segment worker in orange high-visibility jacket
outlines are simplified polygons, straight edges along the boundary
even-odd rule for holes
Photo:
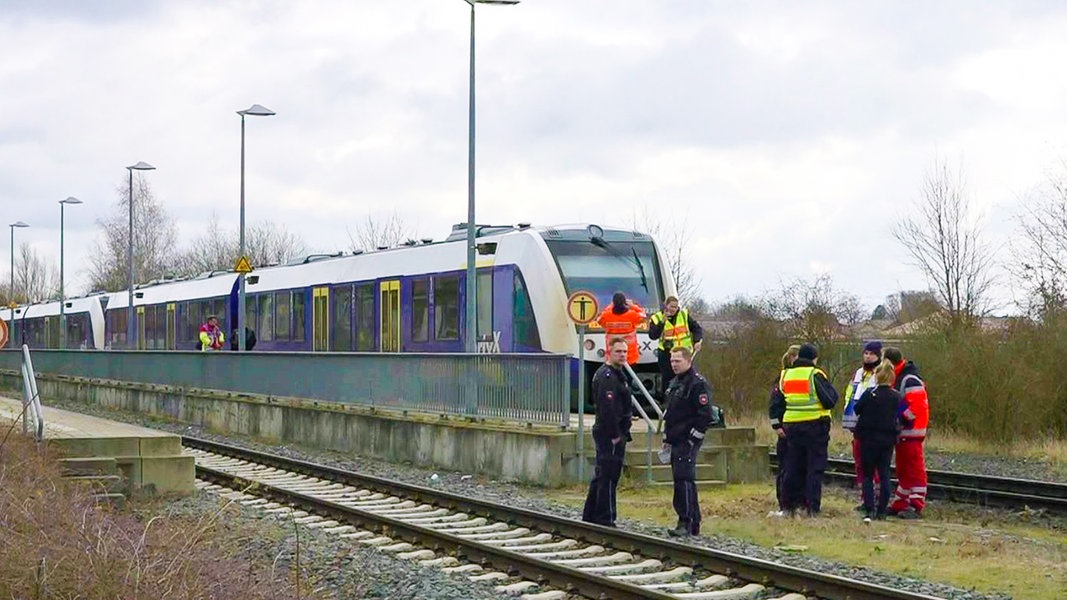
[[[632,365],[637,363],[640,355],[636,333],[637,327],[647,319],[646,311],[639,305],[630,300],[621,292],[616,292],[613,297],[612,305],[604,310],[597,318],[599,325],[605,329],[607,346],[615,336],[621,336],[626,340],[628,348],[627,363]]]
[[[889,513],[903,519],[920,519],[926,503],[927,479],[923,447],[929,421],[929,402],[925,383],[919,376],[918,367],[911,361],[906,361],[898,348],[886,348],[883,356],[893,364],[896,376],[894,387],[904,398],[899,410],[900,417],[904,424],[898,436],[895,452],[896,473],[898,481],[894,500],[889,508]]]

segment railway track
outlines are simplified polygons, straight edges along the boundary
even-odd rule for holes
[[[291,513],[298,520],[427,564],[471,575],[474,579],[500,582],[499,591],[516,594],[547,587],[555,590],[530,594],[527,598],[544,599],[578,595],[590,598],[723,600],[747,598],[797,600],[812,596],[829,599],[870,600],[876,599],[929,600],[933,597],[645,535],[590,524],[550,514],[508,506],[428,488],[187,437],[182,440],[188,451],[196,456],[198,477],[217,485],[257,496],[252,502],[270,511]],[[459,557],[471,564],[459,564]]]
[[[1067,515],[1067,484],[936,470],[928,470],[928,496],[945,500],[1014,509],[1041,509]],[[825,476],[827,481],[842,484],[852,484],[854,480],[854,461],[839,459],[829,459]],[[770,455],[773,470],[778,468],[777,456],[773,451]]]

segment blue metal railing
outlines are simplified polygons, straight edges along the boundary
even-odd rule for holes
[[[34,361],[37,373],[233,392],[326,401],[364,406],[551,425],[569,427],[570,387],[568,356],[551,354],[483,354],[345,353],[94,351],[60,350],[34,350]],[[20,370],[21,352],[1,351],[0,369]]]

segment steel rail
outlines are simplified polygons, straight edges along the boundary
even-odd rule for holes
[[[183,437],[183,444],[189,447],[310,476],[368,489],[506,522],[559,536],[640,554],[652,558],[665,559],[677,564],[706,570],[784,590],[834,600],[937,600],[934,596],[910,592],[713,549],[685,544],[657,537],[587,523],[547,513],[504,505],[444,491],[357,473],[346,470],[195,438]],[[607,578],[583,573],[583,579],[567,582],[560,566],[530,565],[534,577],[540,577],[565,590],[569,586],[590,597],[631,598],[671,598],[671,595],[614,582]],[[521,565],[521,555],[493,547],[470,546],[472,542],[438,532],[436,544],[476,559],[480,557],[504,569]],[[367,513],[351,517],[369,528],[383,528],[417,539],[426,533],[424,529]],[[347,511],[352,509],[307,497],[285,502],[322,502],[326,511]],[[341,513],[331,512],[339,520],[347,520]],[[617,593],[612,585],[625,585]]]
[[[938,470],[927,470],[928,482],[928,496],[941,499],[1005,508],[1020,509],[1027,507],[1034,509],[1043,509],[1060,513],[1067,513],[1067,484],[1027,479],[1022,479]],[[827,480],[837,483],[854,483],[854,461],[842,459],[829,459],[825,476]],[[772,468],[778,468],[777,454],[772,452],[770,458]]]

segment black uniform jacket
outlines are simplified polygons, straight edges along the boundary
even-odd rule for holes
[[[824,409],[830,410],[835,406],[839,398],[837,391],[821,372],[815,372],[814,381],[816,395]],[[777,385],[772,391],[769,410],[769,415],[773,421],[776,417],[781,419],[786,410],[785,396]],[[814,366],[813,361],[799,358],[794,361],[793,368]]]
[[[896,440],[900,425],[898,410],[903,401],[901,394],[888,385],[880,385],[875,388],[864,391],[857,403],[855,409],[858,419],[855,429],[856,436],[863,441],[870,441],[882,444],[891,444]]]
[[[624,438],[629,440],[633,412],[631,391],[626,378],[621,369],[604,364],[595,372],[592,383],[592,393],[596,411],[596,418],[593,428],[593,433],[606,439]]]
[[[702,439],[707,428],[713,424],[714,420],[712,409],[712,391],[706,379],[692,368],[684,373],[674,377],[667,390],[668,406],[665,417],[665,434],[664,441],[669,444],[677,444],[691,438]]]

